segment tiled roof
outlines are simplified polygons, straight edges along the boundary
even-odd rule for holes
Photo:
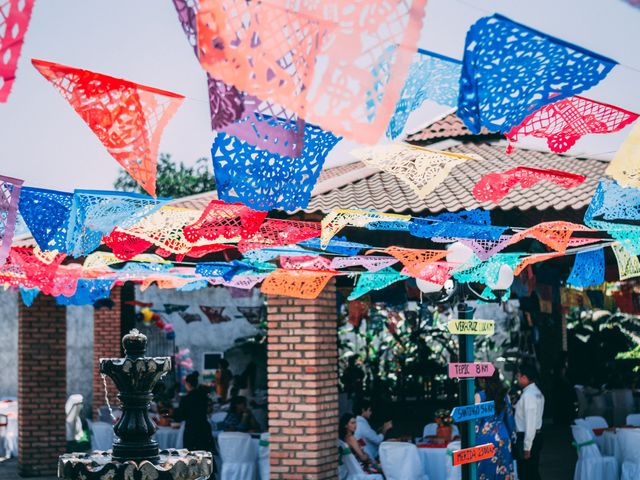
[[[465,139],[484,137],[500,138],[499,134],[489,132],[484,126],[479,134],[473,134],[457,116],[455,110],[432,122],[422,129],[407,136],[406,141],[411,143],[424,144],[428,144],[447,139]]]
[[[476,182],[487,173],[503,171],[518,166],[527,166],[545,169],[563,170],[588,176],[584,183],[574,188],[566,189],[544,180],[527,189],[515,186],[500,203],[499,208],[503,210],[545,210],[582,209],[589,204],[599,179],[603,176],[607,163],[599,160],[573,157],[522,149],[518,149],[511,156],[505,153],[506,143],[501,141],[494,143],[460,143],[446,150],[454,152],[479,155],[485,160],[466,162],[453,171],[445,181],[425,199],[421,199],[405,184],[392,175],[381,171],[366,175],[361,179],[312,197],[306,212],[327,212],[334,208],[352,208],[391,212],[428,212],[456,211],[475,208],[494,209],[497,205],[487,202],[479,202],[472,196],[472,190]],[[356,162],[364,170],[371,170],[362,163]],[[351,171],[355,176],[358,171]]]

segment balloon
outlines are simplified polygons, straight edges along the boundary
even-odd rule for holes
[[[150,323],[152,319],[153,315],[153,312],[147,307],[144,308],[140,310],[141,313],[143,318],[143,321],[146,323]]]
[[[168,340],[172,340],[176,338],[176,336],[175,332],[171,331],[166,333],[166,339]]]
[[[173,325],[169,323],[167,323],[166,325],[165,323],[164,330],[166,332],[173,332]]]
[[[426,294],[439,292],[442,288],[442,286],[435,283],[424,280],[417,278],[416,283],[420,291]]]
[[[488,286],[493,290],[503,291],[508,290],[511,286],[513,282],[514,278],[513,270],[507,265],[502,265],[500,268],[497,280],[496,282],[487,282],[487,286]]]
[[[159,329],[164,329],[165,325],[164,321],[160,319],[157,319],[155,323],[156,327],[161,328]]]
[[[446,256],[446,260],[450,263],[463,264],[470,260],[474,254],[473,250],[463,244],[459,242],[455,242],[447,248],[448,252]]]

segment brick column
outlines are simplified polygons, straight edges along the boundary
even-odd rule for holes
[[[337,317],[335,285],[333,280],[316,300],[305,300],[276,296],[268,296],[268,357],[267,361],[270,445],[270,478],[277,480],[308,480],[337,479],[338,457],[337,445],[338,429]]]
[[[121,357],[121,286],[114,286],[111,292],[110,299],[114,302],[114,306],[110,309],[106,308],[94,309],[94,327],[93,358],[93,411],[94,419],[98,419],[98,410],[100,406],[105,405],[105,389],[102,377],[99,371],[99,362],[100,358],[114,358]],[[107,377],[106,379],[108,392],[108,397],[112,406],[116,406],[118,401],[117,396],[117,390],[111,379]]]
[[[35,476],[56,475],[58,457],[66,451],[65,407],[66,397],[66,308],[56,304],[53,297],[40,294],[31,307],[27,307],[19,300],[18,383],[18,395],[19,407],[18,426],[19,434],[18,471],[21,476]]]

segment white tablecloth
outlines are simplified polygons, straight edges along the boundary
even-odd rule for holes
[[[0,456],[13,457],[17,457],[18,453],[18,405],[17,401],[8,402],[2,401],[0,403],[0,414],[8,415],[8,423],[6,427],[0,427]]]
[[[623,460],[622,456],[622,452],[626,450],[621,446],[622,437],[616,433],[621,429],[616,429],[616,431],[604,431],[601,436],[602,440],[602,454],[605,456],[614,456],[621,466]]]
[[[182,445],[178,445],[179,433],[180,432],[179,428],[163,427],[159,427],[155,434],[155,438],[159,445],[160,449],[178,448],[182,448]]]
[[[451,456],[447,455],[447,448],[418,448],[423,467],[423,471],[427,474],[430,480],[446,480],[447,476],[447,464],[452,462]]]

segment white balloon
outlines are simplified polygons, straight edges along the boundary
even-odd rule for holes
[[[435,283],[424,280],[417,278],[416,283],[421,292],[428,294],[429,293],[435,293],[440,291],[443,287]]]
[[[447,262],[452,263],[462,264],[466,262],[471,259],[474,254],[473,250],[465,245],[459,242],[455,242],[447,248],[448,252],[446,256]]]
[[[493,290],[508,290],[513,283],[514,277],[513,270],[507,265],[502,265],[500,268],[497,281],[495,283],[489,282],[486,284]]]

